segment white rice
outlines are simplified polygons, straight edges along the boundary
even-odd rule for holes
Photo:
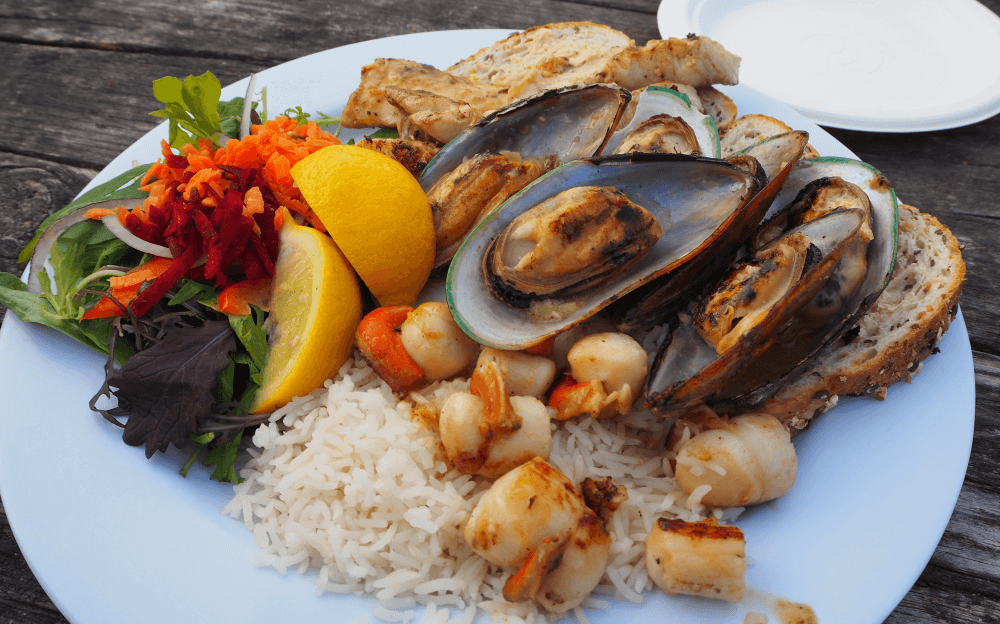
[[[223,512],[244,522],[260,549],[255,565],[272,567],[281,574],[318,569],[317,593],[365,594],[376,597],[371,616],[386,622],[411,622],[419,605],[427,606],[421,622],[428,624],[471,623],[482,612],[492,621],[545,623],[559,619],[531,603],[508,603],[502,596],[503,584],[512,571],[491,566],[468,546],[461,534],[469,514],[492,481],[457,473],[445,460],[432,415],[453,392],[469,388],[466,380],[437,383],[401,403],[359,356],[345,363],[335,380],[308,396],[295,399],[254,432],[251,459],[239,473],[244,480]],[[653,588],[644,564],[644,540],[658,516],[695,521],[711,515],[732,522],[743,509],[712,509],[700,504],[706,485],[685,496],[672,475],[665,446],[670,423],[645,412],[635,412],[623,418],[598,421],[589,418],[553,424],[551,463],[578,484],[586,477],[608,477],[627,488],[628,499],[613,515],[608,527],[615,539],[605,576],[583,607],[607,608],[606,599],[642,603],[642,592]],[[586,623],[585,608],[571,611],[579,622]]]

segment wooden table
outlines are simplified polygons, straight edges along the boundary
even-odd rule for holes
[[[68,202],[111,159],[159,122],[147,113],[160,107],[151,94],[151,81],[166,75],[182,76],[212,71],[227,85],[253,72],[317,51],[370,39],[413,32],[473,28],[520,29],[549,22],[591,20],[620,29],[640,43],[659,37],[656,21],[657,0],[579,1],[455,3],[438,0],[385,0],[375,3],[304,0],[300,2],[165,0],[125,3],[114,0],[32,1],[2,0],[0,14],[0,95],[0,270],[21,273],[15,258],[43,217]],[[886,175],[906,199],[949,225],[963,245],[969,272],[961,304],[973,348],[977,392],[975,437],[967,477],[950,523],[926,570],[886,622],[1000,622],[1000,325],[996,321],[1000,300],[1000,146],[1000,116],[960,129],[910,134],[868,133],[829,129],[835,137]],[[66,622],[38,584],[22,557],[0,506],[0,624]],[[1000,11],[1000,0],[984,2],[994,12]],[[998,59],[969,59],[979,63],[997,63]],[[934,89],[934,76],[927,76],[927,89]]]

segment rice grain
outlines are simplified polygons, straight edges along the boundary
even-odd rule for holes
[[[493,621],[546,623],[555,619],[533,603],[508,603],[501,591],[512,570],[491,566],[466,544],[461,532],[473,508],[492,481],[459,473],[447,464],[433,418],[451,394],[469,389],[468,379],[434,383],[401,403],[360,357],[346,361],[336,378],[306,397],[295,398],[254,431],[249,461],[239,472],[244,481],[234,487],[234,496],[223,512],[244,522],[259,548],[254,565],[272,567],[280,574],[318,569],[316,593],[373,594],[372,616],[386,622],[410,622],[416,618],[412,608],[427,606],[421,621],[430,624],[470,624],[483,612]],[[612,516],[608,527],[614,539],[605,576],[583,607],[606,608],[609,604],[597,596],[642,603],[642,593],[653,588],[644,564],[645,538],[658,516],[697,520],[712,515],[731,522],[743,509],[712,510],[699,502],[710,486],[701,486],[686,497],[674,479],[665,445],[671,423],[640,410],[622,418],[599,421],[589,418],[554,423],[550,462],[577,484],[587,477],[608,476],[627,489],[628,498]],[[588,623],[584,608],[572,610],[578,622]]]

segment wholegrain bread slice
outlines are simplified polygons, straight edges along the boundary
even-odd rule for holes
[[[529,28],[483,49],[445,70],[457,78],[479,84],[489,85],[504,91],[509,102],[546,90],[574,84],[596,82],[594,76],[605,69],[610,59],[620,52],[633,47],[635,42],[625,34],[610,27],[589,22],[563,22]]]
[[[793,431],[805,427],[811,418],[835,405],[840,395],[872,394],[877,400],[885,400],[888,386],[901,380],[909,381],[920,370],[922,361],[933,353],[956,313],[965,275],[965,267],[959,243],[948,228],[935,218],[911,206],[901,204],[899,210],[899,248],[895,268],[890,282],[875,304],[861,319],[856,336],[845,344],[845,340],[837,340],[817,354],[814,363],[794,382],[786,386],[760,409],[779,418]]]
[[[482,50],[450,67],[448,73],[463,80],[504,90],[509,103],[548,90],[577,84],[614,83],[633,91],[658,82],[673,81],[696,88],[716,84],[736,84],[741,59],[710,38],[694,36],[650,41],[640,48],[625,34],[606,26],[587,22],[565,22],[529,28]]]

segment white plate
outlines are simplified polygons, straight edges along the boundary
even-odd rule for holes
[[[743,59],[740,69],[740,81],[792,106],[819,124],[841,128],[883,132],[908,132],[944,129],[976,123],[1000,112],[1000,18],[975,0],[941,2],[934,0],[757,0],[734,2],[727,0],[662,0],[657,16],[661,37],[682,37],[690,32],[709,36]]]
[[[220,515],[232,487],[210,481],[200,465],[184,480],[177,473],[186,456],[176,452],[146,460],[141,449],[123,445],[120,431],[89,410],[86,403],[101,384],[103,357],[47,328],[24,324],[9,312],[0,332],[0,431],[0,487],[8,519],[27,561],[47,593],[70,621],[79,623],[274,622],[346,622],[370,613],[374,600],[357,596],[315,595],[315,576],[286,576],[254,566],[255,542],[242,523]],[[847,399],[795,440],[799,455],[799,481],[784,499],[748,512],[739,523],[747,535],[750,585],[812,605],[823,622],[880,623],[910,588],[936,547],[958,497],[971,447],[974,412],[974,378],[969,340],[961,315],[913,383],[893,386],[887,402]],[[342,108],[362,66],[380,56],[411,58],[443,67],[508,33],[493,30],[416,34],[363,43],[315,54],[260,73],[257,85],[266,86],[272,114],[293,105],[334,114]],[[610,610],[587,613],[594,623],[640,618],[664,622],[741,622],[749,604],[734,605],[690,597],[672,597],[653,590],[641,606],[614,603]],[[728,89],[743,110],[768,112],[812,133],[812,142],[826,155],[851,155],[847,149],[795,112],[745,87]],[[96,184],[127,168],[133,159],[146,163],[158,156],[162,125],[127,150],[95,179]],[[243,94],[247,80],[225,89],[224,98]],[[950,426],[939,426],[945,414]]]

